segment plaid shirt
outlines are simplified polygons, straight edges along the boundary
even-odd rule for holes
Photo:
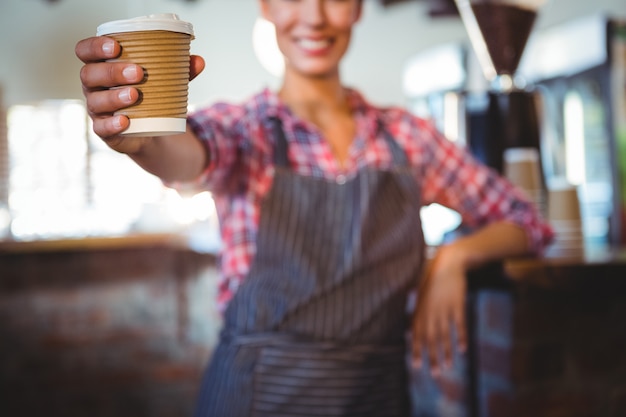
[[[259,223],[261,203],[273,182],[273,141],[270,118],[277,117],[281,119],[289,147],[289,161],[294,172],[303,175],[338,180],[351,177],[364,165],[386,170],[391,164],[391,154],[379,129],[379,121],[405,151],[415,178],[421,189],[423,204],[438,203],[459,212],[466,226],[480,226],[496,220],[505,220],[524,227],[534,253],[540,253],[553,236],[550,227],[541,220],[533,207],[518,190],[492,170],[477,162],[469,153],[440,135],[429,122],[419,118],[400,108],[377,108],[366,102],[358,92],[347,89],[356,122],[356,136],[343,167],[336,160],[329,145],[315,126],[291,113],[274,92],[266,89],[241,105],[219,103],[195,112],[189,116],[190,126],[209,149],[210,165],[196,182],[213,193],[220,222],[222,245],[220,256],[221,276],[218,299],[220,309],[224,308],[246,276],[256,252],[255,242]]]

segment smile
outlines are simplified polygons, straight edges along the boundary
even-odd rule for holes
[[[298,45],[304,49],[310,51],[317,51],[325,49],[329,47],[332,43],[331,39],[321,39],[315,40],[311,39],[300,38],[297,42]]]

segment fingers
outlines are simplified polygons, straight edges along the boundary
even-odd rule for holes
[[[439,344],[441,348],[442,362],[442,368],[448,369],[452,367],[453,363],[453,341],[454,343],[452,327],[450,325],[450,320],[443,319],[438,328],[438,333],[437,335]]]
[[[116,116],[104,117],[97,117],[93,118],[93,131],[100,137],[105,140],[111,140],[116,137],[128,127],[130,123],[129,119],[125,116],[121,115],[114,115]]]
[[[192,80],[204,70],[206,64],[203,58],[199,56],[195,55],[191,55],[190,58],[190,78],[188,79]]]
[[[467,330],[465,312],[464,308],[456,311],[453,315],[453,325],[456,330],[457,340],[457,349],[462,353],[466,352],[467,348]]]
[[[441,367],[439,361],[439,343],[440,335],[444,334],[440,327],[439,320],[430,320],[427,326],[426,343],[429,360],[430,372],[433,377],[438,377],[441,371]]]
[[[87,110],[93,121],[93,131],[100,137],[104,139],[118,134],[127,128],[129,124],[128,117],[121,115],[113,115],[113,113],[121,109],[129,106],[137,102],[140,98],[140,93],[135,87],[123,87],[106,90],[96,91],[85,90]]]
[[[124,85],[137,84],[143,81],[145,76],[143,68],[135,64],[119,62],[102,62],[85,65],[81,68],[80,77],[83,87],[90,89],[98,89],[107,88]]]
[[[117,42],[111,38],[101,36],[99,37],[93,37],[82,40],[77,43],[75,47],[75,53],[78,58],[85,63],[97,62],[115,58],[121,53],[121,48],[118,42]]]
[[[83,92],[86,98],[87,111],[94,122],[94,132],[103,139],[116,135],[128,127],[128,119],[123,116],[110,117],[115,112],[138,102],[142,96],[135,87],[117,87],[129,84],[138,84],[143,78],[143,70],[138,66],[133,64],[104,62],[85,65],[81,71],[81,80],[83,84]]]
[[[427,320],[414,327],[413,348],[413,366],[419,369],[423,366],[425,358],[427,360],[430,373],[433,377],[438,377],[441,373],[442,368],[451,366],[451,362],[445,361],[443,367],[440,358],[440,352],[445,354],[451,344],[447,343],[447,348],[441,348],[445,345],[446,333],[445,326],[441,326],[437,320]]]
[[[412,362],[414,367],[421,368],[425,359],[427,359],[430,372],[433,377],[438,377],[444,369],[449,369],[453,366],[455,350],[461,353],[466,350],[466,339],[465,318],[463,313],[456,311],[451,315],[444,311],[428,311],[424,308],[417,311],[413,327],[412,348]]]
[[[413,367],[417,369],[421,369],[423,365],[423,357],[422,342],[418,336],[418,332],[414,329],[413,333],[412,344],[412,363]]]
[[[87,108],[90,115],[102,115],[111,114],[118,110],[129,106],[137,102],[140,97],[139,91],[133,87],[124,87],[107,90],[88,92],[85,93],[87,100]]]

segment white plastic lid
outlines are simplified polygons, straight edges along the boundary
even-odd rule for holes
[[[191,23],[180,20],[178,15],[171,13],[165,13],[161,14],[154,14],[123,20],[110,21],[102,24],[97,27],[97,36],[106,35],[116,33],[157,30],[163,30],[188,34],[194,37],[193,27]]]
[[[509,148],[504,151],[504,160],[511,163],[528,162],[535,162],[539,160],[539,153],[538,149],[534,148]]]

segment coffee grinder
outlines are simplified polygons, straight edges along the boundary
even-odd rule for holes
[[[536,19],[538,10],[546,0],[455,0],[462,20],[469,36],[470,41],[484,75],[489,84],[485,91],[466,93],[464,106],[466,114],[466,143],[470,151],[480,160],[500,173],[505,175],[505,157],[509,149],[523,149],[526,156],[534,149],[540,174],[541,190],[540,195],[533,196],[537,203],[545,202],[545,180],[541,166],[540,146],[541,130],[540,110],[541,98],[538,92],[518,77],[516,72]]]

